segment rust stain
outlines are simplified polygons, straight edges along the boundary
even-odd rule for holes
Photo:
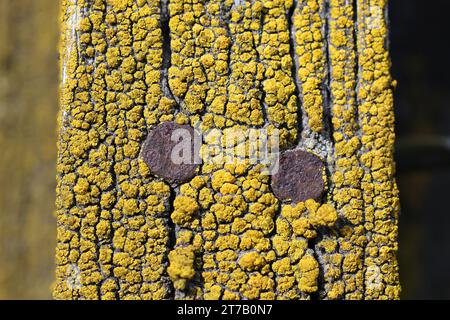
[[[317,156],[309,152],[301,150],[290,150],[282,153],[279,160],[279,169],[272,179],[272,188],[275,195],[281,200],[289,200],[295,203],[302,202],[311,199],[317,200],[321,198],[325,188],[325,182],[323,177],[324,165],[321,159]]]
[[[199,164],[194,163],[195,157],[195,152],[199,153],[194,147],[194,132],[193,128],[187,125],[181,125],[174,122],[166,122],[157,126],[149,132],[143,148],[143,158],[152,173],[162,178],[171,183],[182,183],[188,181],[196,175]],[[186,161],[179,163],[173,159],[172,154],[178,151],[173,149],[180,143],[188,143],[187,150],[184,146],[184,151],[190,152]],[[174,135],[176,130],[180,130],[179,132],[185,136]],[[181,154],[176,154],[175,157],[182,157],[183,148],[180,149]],[[182,141],[182,139],[189,138],[191,141]]]

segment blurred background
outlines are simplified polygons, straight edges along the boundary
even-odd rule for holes
[[[57,53],[59,0],[0,0],[0,299],[46,299],[52,297],[50,288],[54,275],[54,249],[56,245],[56,228],[54,216],[56,144],[56,118],[58,107],[58,57]]]
[[[450,1],[444,0],[425,1],[421,0],[390,0],[390,15],[392,72],[394,77],[398,82],[395,99],[397,143],[396,154],[398,174],[397,174],[402,211],[400,218],[400,255],[400,274],[404,298],[429,299],[450,299],[450,206],[449,202],[450,184],[450,48],[448,41],[448,12]]]
[[[56,117],[58,109],[58,0],[0,0],[0,299],[50,299],[53,279],[54,246],[56,242],[54,210],[56,145]],[[399,255],[404,299],[450,299],[450,217],[448,197],[450,190],[450,47],[446,38],[447,28],[448,0],[435,0],[431,6],[422,0],[390,0],[391,51],[394,77],[399,83],[396,93],[397,147],[396,155],[402,210],[400,221],[400,248]]]

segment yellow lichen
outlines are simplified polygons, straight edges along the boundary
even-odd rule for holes
[[[307,299],[316,293],[322,298],[396,298],[399,292],[396,259],[396,212],[398,205],[392,160],[393,126],[391,81],[385,43],[384,0],[358,0],[358,7],[346,0],[200,1],[191,0],[149,1],[104,0],[91,2],[63,2],[62,84],[58,170],[58,233],[56,298],[147,299]],[[266,165],[252,163],[251,136],[244,132],[229,140],[220,137],[235,131],[246,132],[262,128],[271,133],[279,132],[281,149],[297,145],[311,149],[327,161],[326,179],[328,192],[320,199],[291,204],[280,202],[270,190],[271,178],[264,173]],[[139,156],[147,131],[165,120],[198,127],[206,134],[200,153],[203,163],[195,177],[180,185],[170,185],[155,176]],[[356,25],[354,8],[358,8]],[[219,147],[227,148],[224,156]]]
[[[307,293],[317,292],[318,288],[319,265],[314,257],[310,255],[305,255],[300,261],[298,267],[299,271],[298,272],[299,283],[298,285],[300,290]]]
[[[315,132],[319,132],[323,130],[323,96],[322,87],[326,74],[325,37],[323,33],[325,22],[323,16],[325,5],[324,0],[299,0],[293,16],[293,22],[295,29],[295,51],[298,58],[298,79],[301,84],[302,103],[307,119],[308,127]]]
[[[185,289],[187,281],[193,278],[195,274],[195,271],[193,267],[194,261],[194,252],[192,247],[179,247],[169,253],[169,266],[167,270],[169,276],[173,283],[175,288],[179,290]]]

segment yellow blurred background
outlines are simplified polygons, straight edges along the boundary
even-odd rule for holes
[[[55,191],[56,136],[56,121],[58,106],[58,56],[57,52],[59,0],[0,0],[0,242],[0,299],[44,299],[51,298],[51,285],[53,280],[55,236],[56,224],[53,216]]]

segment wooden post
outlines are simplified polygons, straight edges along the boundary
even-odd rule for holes
[[[61,58],[61,109],[59,118],[57,210],[58,227],[56,299],[397,299],[400,293],[397,259],[397,223],[399,207],[393,158],[394,124],[392,91],[395,84],[390,75],[386,0],[242,0],[238,1],[174,0],[63,0]],[[202,164],[176,172],[168,163],[170,128],[179,128],[190,125],[204,135],[201,151]],[[252,162],[252,153],[240,146],[252,145],[252,131],[277,137],[281,154],[278,176],[264,173],[265,164]],[[240,132],[232,145],[240,161],[230,161],[229,154],[220,159],[212,150],[227,144],[223,137],[231,132]]]

